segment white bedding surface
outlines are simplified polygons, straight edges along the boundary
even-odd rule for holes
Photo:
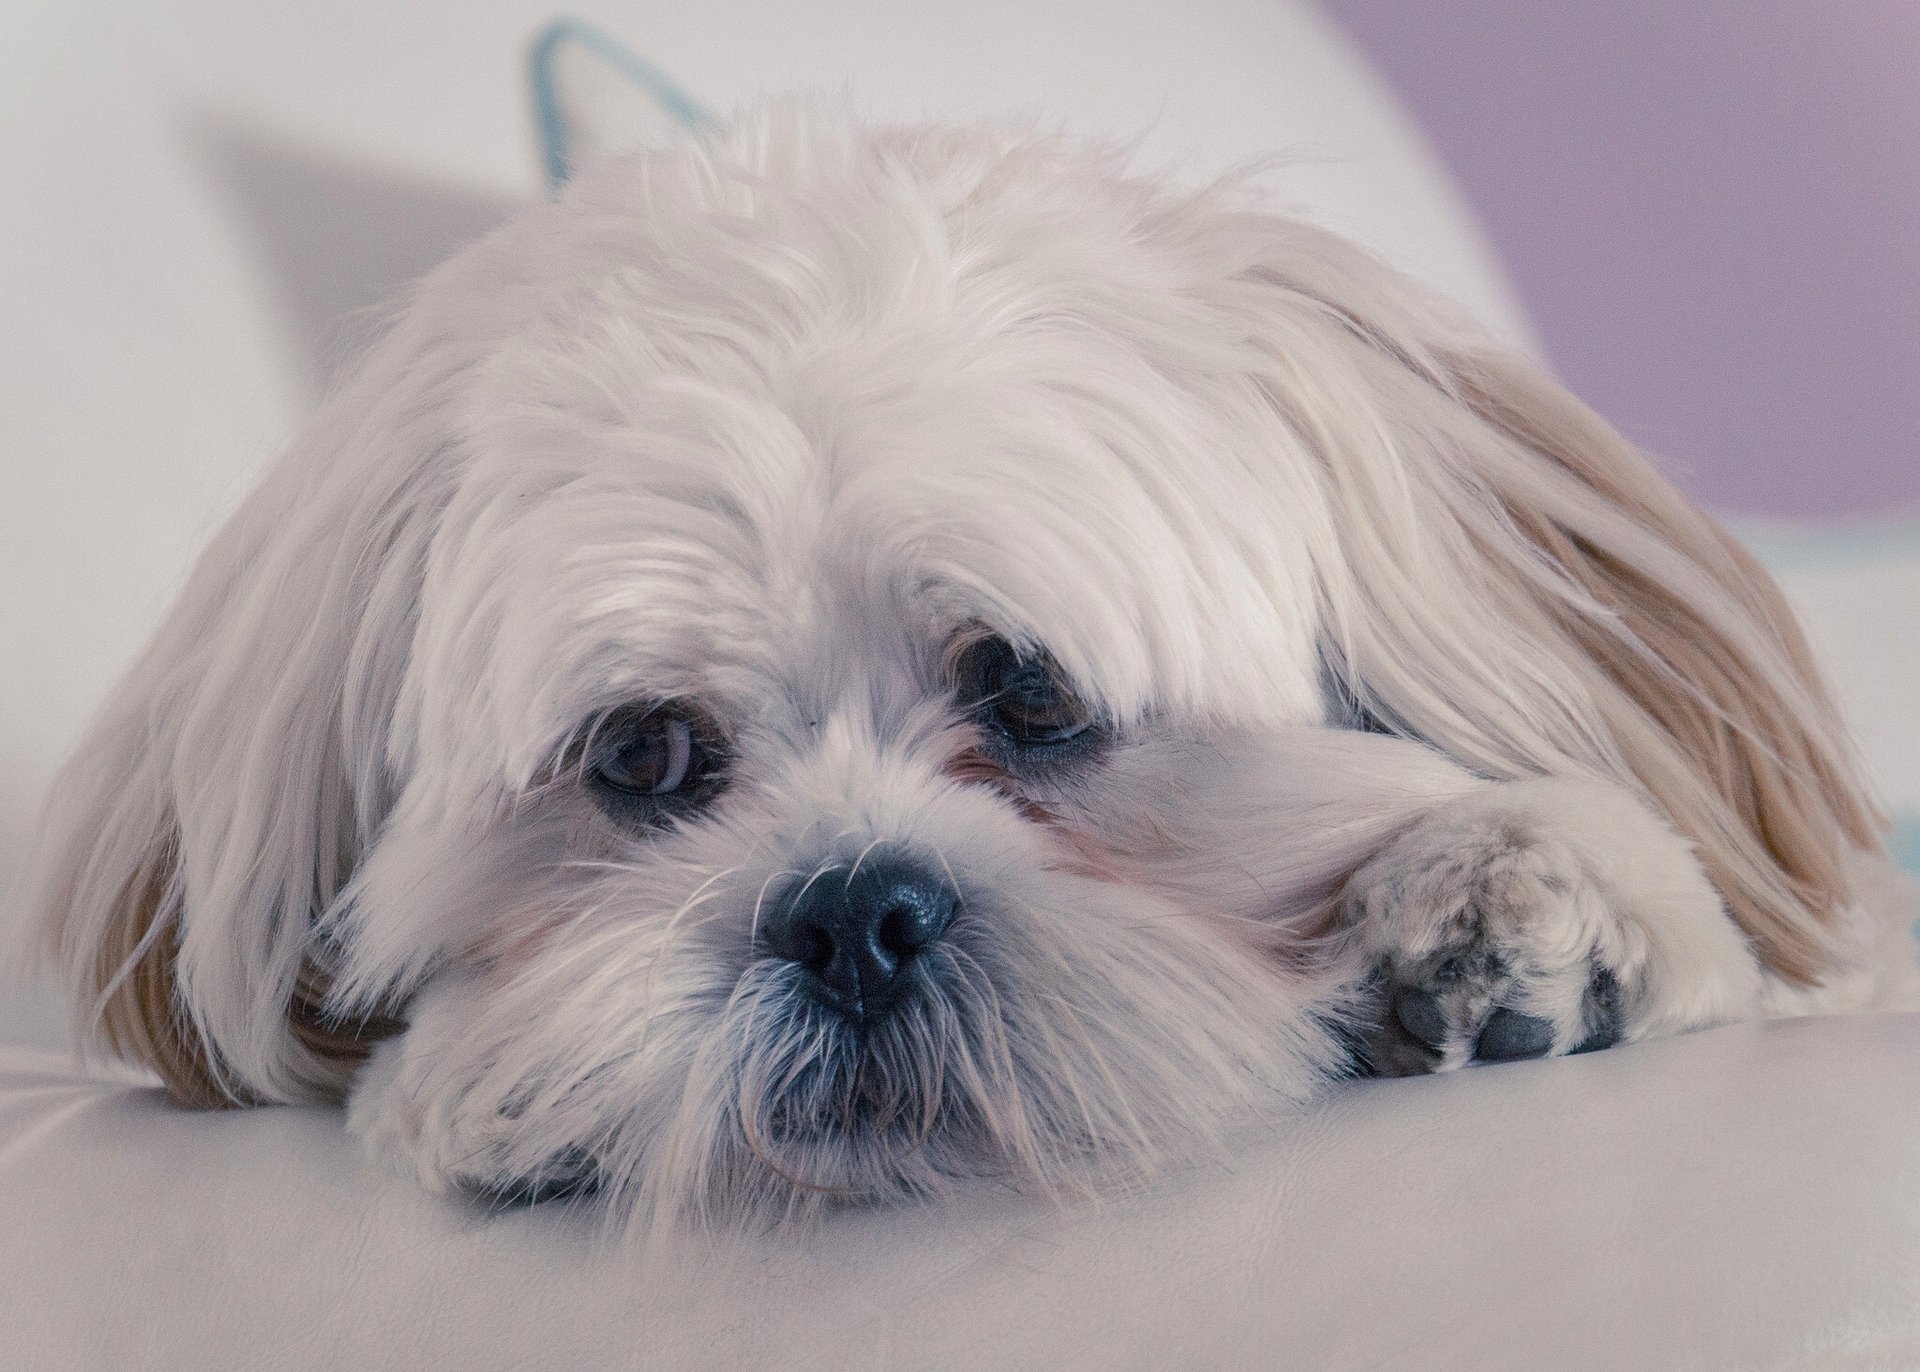
[[[1150,1197],[1089,1212],[986,1197],[944,1214],[908,1211],[843,1217],[808,1239],[759,1239],[724,1263],[688,1243],[653,1267],[592,1247],[576,1218],[552,1208],[495,1216],[429,1197],[360,1161],[334,1112],[299,1108],[195,1115],[151,1091],[76,1079],[54,1061],[16,1051],[0,1061],[0,1363],[21,1368],[461,1369],[782,1368],[1225,1368],[1398,1369],[1907,1368],[1920,1359],[1920,1014],[1737,1026],[1578,1058],[1345,1088],[1249,1142],[1236,1166],[1175,1180]]]

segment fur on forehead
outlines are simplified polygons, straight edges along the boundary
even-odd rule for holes
[[[1046,648],[1088,696],[1122,719],[1153,706],[1251,722],[1318,717],[1311,543],[1330,526],[1300,465],[1270,457],[1290,437],[1245,386],[1246,348],[1197,287],[1219,265],[1142,219],[1171,212],[1130,186],[1012,156],[982,133],[971,157],[901,139],[863,146],[832,121],[777,118],[721,144],[696,142],[603,167],[560,205],[495,241],[469,268],[483,278],[515,266],[519,304],[501,303],[496,344],[463,376],[452,404],[458,472],[430,554],[401,737],[444,760],[456,739],[488,738],[515,750],[493,763],[524,780],[556,736],[596,708],[637,692],[711,695],[741,709],[843,657],[933,652],[970,622]],[[450,279],[437,288],[474,294],[476,281]]]

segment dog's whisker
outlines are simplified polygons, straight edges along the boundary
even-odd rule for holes
[[[928,845],[932,853],[946,876],[950,889],[958,896],[962,894],[962,887],[953,869],[944,852],[938,844]]]
[[[778,870],[769,874],[759,887],[750,913],[747,942],[748,949],[758,948],[762,910],[768,891],[776,880],[800,875],[790,871]]]
[[[855,859],[848,873],[848,881],[850,885],[858,875],[860,868],[868,856],[886,840],[882,838],[875,838],[864,847]]]
[[[826,859],[818,864],[799,889],[790,899],[790,903],[797,904],[803,901],[808,892],[820,878],[830,873],[840,870],[839,863],[832,859]]]

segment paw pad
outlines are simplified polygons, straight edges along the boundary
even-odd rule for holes
[[[1474,1057],[1482,1062],[1502,1062],[1542,1057],[1552,1049],[1556,1029],[1551,1021],[1503,1007],[1493,1011],[1475,1040]]]
[[[1550,972],[1529,969],[1500,957],[1441,958],[1416,967],[1382,965],[1369,980],[1366,996],[1380,1009],[1356,1046],[1355,1057],[1362,1070],[1375,1075],[1414,1075],[1476,1063],[1500,1063],[1599,1050],[1618,1042],[1621,1031],[1620,993],[1616,979],[1604,968],[1593,966]],[[1556,1002],[1569,1006],[1559,1021],[1521,1009]]]

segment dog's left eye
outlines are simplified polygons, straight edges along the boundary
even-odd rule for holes
[[[1023,750],[1046,751],[1087,738],[1095,725],[1091,714],[1047,660],[1021,654],[1002,638],[988,638],[970,646],[960,660],[957,676],[960,695],[975,704],[1006,739]]]
[[[593,731],[588,761],[590,775],[603,792],[622,802],[679,806],[702,802],[718,789],[721,778],[721,757],[715,733],[699,715],[681,706],[625,706],[608,714]]]

